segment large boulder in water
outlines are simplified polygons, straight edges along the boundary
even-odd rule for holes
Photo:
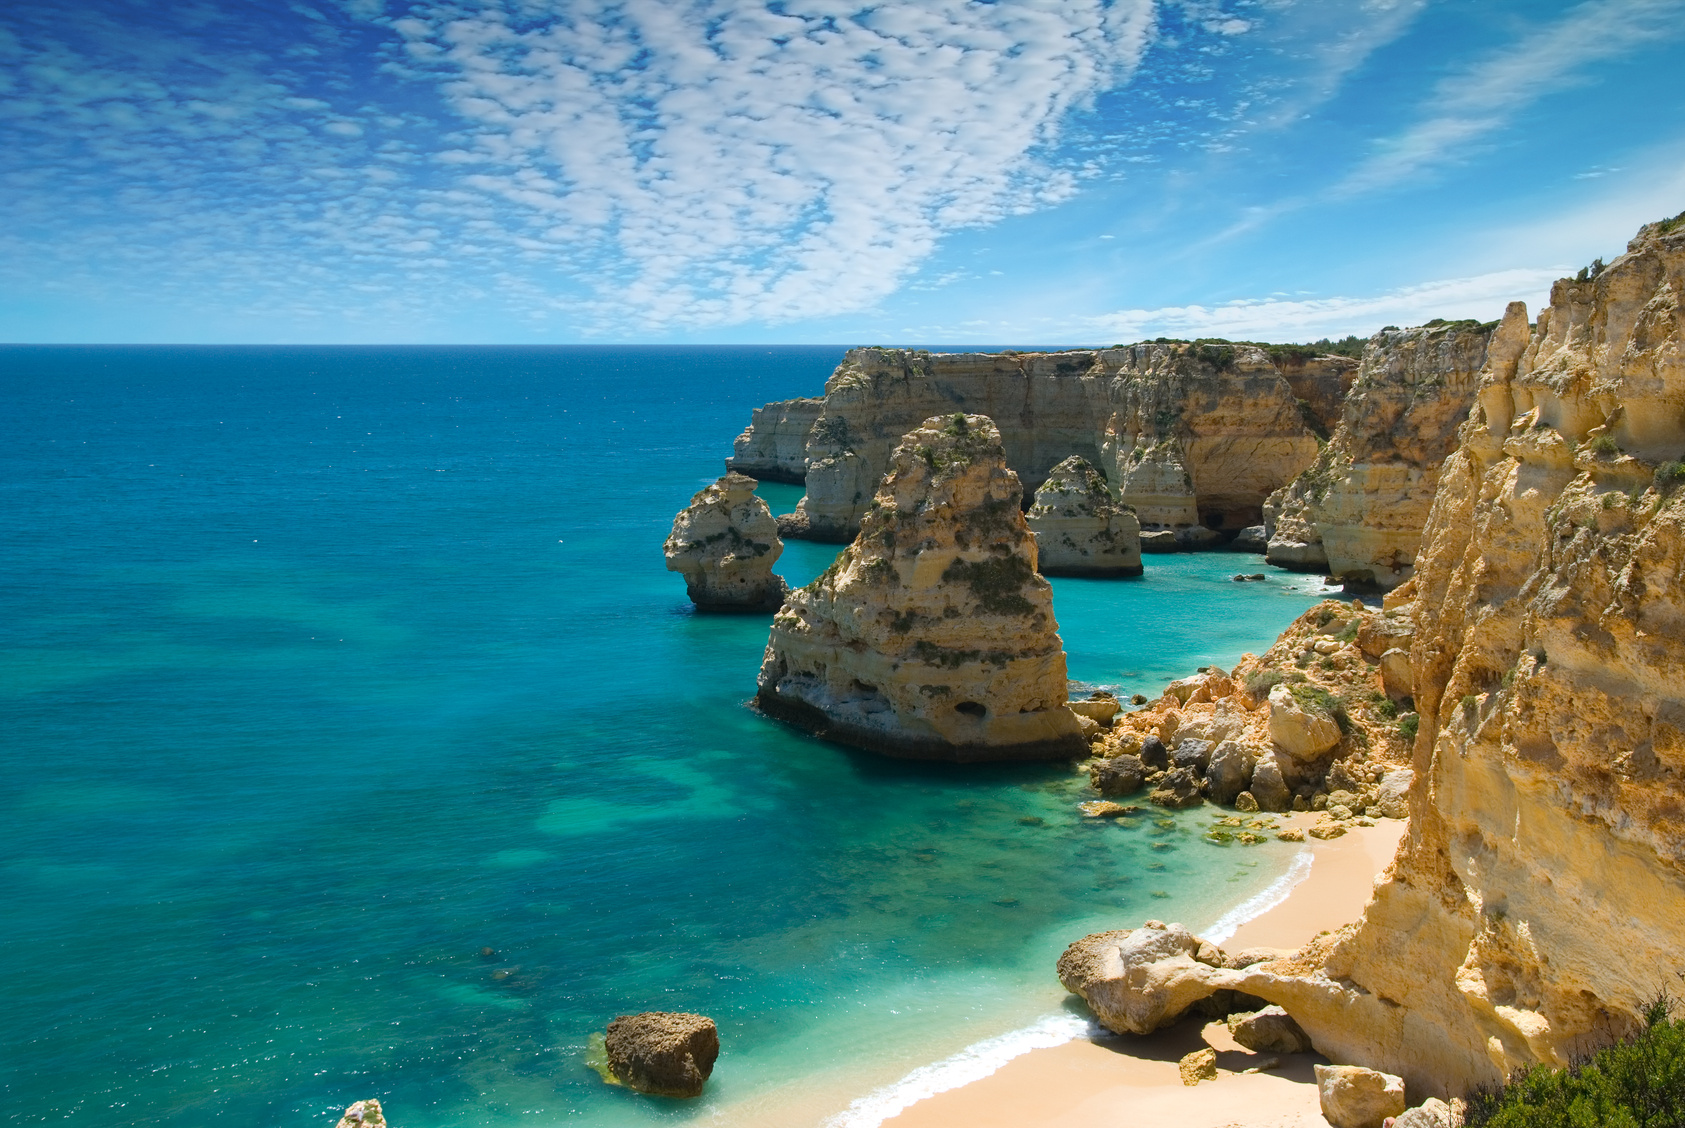
[[[1103,475],[1084,458],[1074,455],[1055,466],[1037,493],[1025,519],[1038,544],[1040,570],[1044,575],[1113,576],[1142,576],[1140,525],[1132,509],[1115,501]]]
[[[898,445],[855,540],[816,581],[792,593],[773,621],[758,681],[757,702],[764,711],[834,740],[898,756],[966,761],[1077,758],[1089,752],[1078,717],[1068,707],[1065,655],[1052,610],[1052,587],[1036,571],[1036,544],[1020,511],[1021,485],[1006,463],[997,428],[986,416],[958,415],[928,419]]]
[[[776,523],[766,503],[755,494],[757,480],[731,471],[693,496],[689,505],[678,513],[664,547],[667,569],[684,574],[690,599],[701,610],[775,610],[787,594],[785,581],[770,570],[783,551]]]
[[[651,1094],[674,1097],[694,1097],[700,1095],[720,1052],[716,1024],[705,1016],[687,1013],[647,1012],[635,1015],[618,1017],[609,1024],[605,1041],[609,1068],[615,1077],[632,1088]]]

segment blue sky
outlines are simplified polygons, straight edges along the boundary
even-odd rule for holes
[[[1618,253],[1639,223],[1685,210],[1685,0],[1433,3],[1428,0],[942,0],[863,7],[843,0],[298,0],[292,3],[11,0],[0,24],[0,340],[86,342],[568,342],[1107,343],[1160,335],[1299,340],[1452,316],[1496,317],[1516,297],[1537,309],[1553,277]]]

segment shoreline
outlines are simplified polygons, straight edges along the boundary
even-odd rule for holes
[[[970,1128],[1055,1128],[1175,1122],[1179,1128],[1324,1128],[1311,1066],[1325,1060],[1317,1055],[1259,1055],[1241,1048],[1229,1038],[1225,1024],[1192,1018],[1149,1036],[1114,1035],[1068,1012],[971,1046],[957,1055],[912,1071],[898,1082],[862,1097],[825,1122],[827,1128],[941,1128],[962,1122]],[[1233,931],[1219,942],[1231,950],[1253,947],[1296,949],[1320,934],[1356,920],[1369,900],[1375,881],[1388,866],[1408,826],[1404,821],[1384,820],[1374,827],[1355,827],[1337,840],[1308,839],[1285,875],[1208,926],[1201,936]],[[1182,1085],[1176,1066],[1181,1056],[1209,1045],[1218,1051],[1219,1079],[1191,1088]],[[1280,815],[1282,826],[1309,827],[1316,814]],[[1242,1073],[1271,1056],[1280,1059],[1280,1067],[1254,1074]]]

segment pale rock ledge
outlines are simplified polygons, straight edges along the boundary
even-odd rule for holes
[[[898,444],[854,541],[814,583],[793,592],[775,617],[759,678],[757,702],[765,712],[833,740],[898,756],[964,761],[1077,758],[1088,751],[1080,719],[1067,706],[1066,662],[1052,611],[1052,587],[1036,573],[1037,548],[1019,507],[1023,488],[1006,465],[998,429],[986,416],[956,414],[928,419]]]

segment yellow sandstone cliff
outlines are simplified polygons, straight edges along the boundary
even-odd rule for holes
[[[1458,429],[1468,413],[1496,325],[1439,321],[1415,328],[1382,330],[1368,342],[1356,380],[1344,404],[1339,425],[1313,464],[1289,485],[1272,495],[1264,510],[1269,533],[1267,561],[1298,570],[1326,572],[1362,586],[1391,590],[1411,577],[1422,530],[1437,487],[1440,465],[1456,446]],[[1526,337],[1525,315],[1499,332]]]
[[[1413,581],[1388,599],[1415,617],[1411,664],[1420,721],[1408,837],[1362,920],[1302,951],[1296,961],[1263,965],[1232,985],[1284,1005],[1328,1056],[1403,1075],[1418,1093],[1455,1094],[1536,1061],[1558,1066],[1632,1028],[1644,1004],[1685,966],[1685,518],[1685,319],[1685,220],[1646,226],[1609,267],[1558,282],[1529,339],[1495,341],[1460,446],[1444,465]]]
[[[956,411],[986,414],[999,426],[1007,463],[1032,492],[1059,462],[1079,454],[1099,469],[1123,502],[1135,507],[1152,549],[1199,547],[1222,539],[1214,530],[1236,530],[1261,523],[1264,500],[1316,459],[1318,431],[1331,426],[1357,363],[1348,358],[1313,356],[1277,361],[1262,347],[1216,343],[1147,343],[1124,348],[1053,353],[949,354],[878,348],[851,349],[827,383],[821,411],[809,428],[804,452],[807,493],[796,513],[780,519],[784,535],[842,542],[854,537],[899,438],[926,418]],[[740,460],[767,448],[761,416],[740,440],[731,465],[748,469]],[[793,419],[791,402],[762,408],[762,412]],[[774,429],[785,435],[793,424],[773,422]]]

